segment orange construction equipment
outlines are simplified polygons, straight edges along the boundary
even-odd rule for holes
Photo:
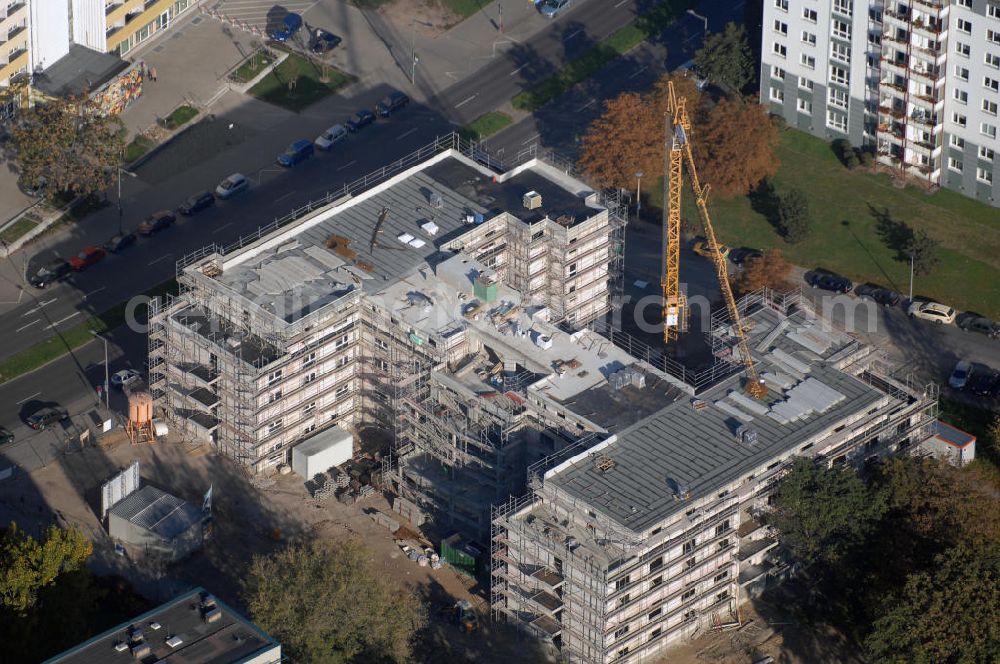
[[[720,286],[732,323],[733,331],[745,370],[745,391],[756,399],[765,398],[768,390],[757,374],[746,338],[746,330],[731,287],[726,259],[721,253],[707,206],[708,186],[700,183],[693,156],[690,137],[691,124],[686,108],[686,98],[676,96],[672,81],[668,86],[669,139],[670,144],[667,156],[667,210],[665,214],[665,230],[666,242],[662,286],[664,302],[664,341],[668,343],[676,338],[685,316],[686,303],[679,290],[679,263],[681,192],[683,184],[683,165],[687,166],[688,177],[700,215]]]
[[[143,390],[129,394],[129,411],[128,420],[125,427],[130,439],[133,444],[149,442],[154,442],[155,436],[152,423],[153,415],[153,400],[151,395]]]

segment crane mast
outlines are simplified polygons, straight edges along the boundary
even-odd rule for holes
[[[670,147],[667,158],[668,174],[668,210],[666,214],[664,272],[662,283],[664,300],[664,341],[668,342],[676,338],[680,328],[681,310],[685,303],[679,291],[679,263],[681,192],[683,185],[683,167],[686,162],[689,181],[700,216],[720,286],[732,323],[733,330],[745,372],[745,389],[754,398],[763,398],[767,393],[767,388],[758,376],[746,337],[746,331],[731,287],[726,260],[721,253],[707,205],[708,185],[702,185],[698,176],[689,136],[691,126],[684,97],[676,97],[672,81],[668,83],[668,120],[672,125],[669,135]]]

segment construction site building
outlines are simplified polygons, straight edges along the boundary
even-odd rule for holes
[[[450,136],[328,197],[329,201],[291,220],[283,220],[230,247],[210,246],[178,262],[179,294],[150,303],[150,388],[157,406],[183,435],[212,443],[255,475],[288,461],[291,448],[320,429],[336,424],[355,432],[368,425],[392,430],[395,443],[382,468],[391,488],[436,517],[488,538],[491,505],[524,491],[526,465],[575,441],[621,428],[672,400],[672,379],[585,327],[611,310],[612,297],[621,284],[625,212],[616,196],[589,188],[561,164],[531,154],[503,168],[478,149]],[[604,412],[616,400],[622,401],[622,415]]]
[[[750,349],[770,394],[761,402],[746,396],[736,375],[698,391],[679,391],[672,404],[599,442],[571,446],[529,468],[530,493],[495,508],[491,538],[491,591],[494,616],[521,626],[558,647],[565,661],[582,663],[641,662],[666,646],[701,632],[739,625],[739,605],[790,572],[775,533],[760,520],[781,477],[795,457],[805,456],[824,464],[860,466],[882,455],[915,451],[935,430],[937,396],[933,386],[918,386],[891,376],[885,361],[874,349],[832,329],[795,295],[780,298],[765,292],[744,299],[739,305],[749,327]],[[711,335],[721,356],[733,352],[732,332],[724,315],[713,318]]]

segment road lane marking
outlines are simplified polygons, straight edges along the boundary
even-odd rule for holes
[[[219,232],[228,227],[232,225],[232,222],[228,222],[219,227],[212,231],[213,234]]]
[[[153,261],[147,264],[150,266],[167,259],[173,254],[168,253]]]
[[[564,41],[567,41],[580,34],[583,32],[583,28],[571,33],[571,34],[564,38]]]
[[[336,169],[338,172],[343,170],[357,163],[357,160],[351,160],[353,161],[347,163]]]
[[[20,405],[24,403],[33,398],[41,395],[41,392],[37,392],[17,402],[16,403],[15,405]]]
[[[596,99],[592,99],[592,100],[583,106],[578,109],[578,112],[582,111],[590,107],[596,103]]]
[[[415,127],[411,129],[398,136],[396,140],[400,140],[413,133],[417,131],[417,127]]]
[[[37,319],[21,327],[16,329],[16,332],[19,332],[30,327],[35,324],[41,322],[41,319]]]
[[[60,320],[45,327],[44,329],[49,329],[54,328],[59,325],[79,315],[80,315],[81,311],[77,311]]]
[[[513,70],[509,73],[509,76],[512,76],[516,74],[526,67],[527,65],[525,64]]]
[[[614,8],[618,8],[627,3],[630,0],[620,0],[616,5],[615,3]]]
[[[84,293],[83,299],[87,299],[90,296],[100,292],[106,289],[106,286],[103,286],[99,288],[85,294]]]
[[[630,79],[635,77],[636,76],[637,76],[643,72],[647,69],[647,66],[644,66],[629,76]]]
[[[459,108],[464,105],[473,100],[478,96],[478,93],[476,93],[459,103],[454,106],[454,108]]]
[[[21,317],[26,317],[31,314],[36,312],[43,307],[56,301],[59,298],[52,298],[51,300],[39,302],[39,305],[31,309],[24,313]]]
[[[531,137],[523,141],[522,140],[522,144],[526,144],[532,142],[536,141],[534,140],[540,137],[540,134],[536,134]]]
[[[291,191],[275,199],[274,202],[279,202],[294,195],[296,191]]]

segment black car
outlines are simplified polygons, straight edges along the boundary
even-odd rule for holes
[[[959,328],[968,331],[977,332],[985,335],[991,338],[1000,338],[1000,324],[997,323],[985,317],[974,315],[971,316],[967,315],[958,319],[957,323]]]
[[[5,428],[0,427],[0,445],[10,444],[14,439],[14,434]]]
[[[863,284],[855,288],[854,292],[860,297],[873,300],[878,304],[886,306],[895,306],[899,304],[901,297],[899,293],[873,284]]]
[[[129,232],[113,236],[104,245],[104,249],[110,253],[119,253],[135,242],[136,238],[134,233]]]
[[[375,122],[376,116],[370,111],[366,110],[362,110],[352,116],[344,123],[350,132],[355,132],[366,126]]]
[[[835,273],[823,270],[816,270],[808,272],[805,276],[806,281],[811,287],[845,294],[851,291],[853,287],[853,283],[848,279]]]
[[[316,54],[321,54],[329,51],[337,47],[343,41],[340,37],[322,29],[317,29],[313,35],[310,46],[310,50]]]
[[[47,426],[69,419],[69,414],[65,409],[55,406],[48,406],[40,409],[31,415],[26,420],[26,424],[33,429],[38,430],[44,430]]]
[[[965,385],[966,390],[976,395],[989,398],[995,396],[1000,390],[1000,375],[988,367],[980,365],[976,365]]]
[[[746,263],[763,257],[763,252],[756,249],[745,247],[739,247],[731,250],[728,256],[731,261],[736,265],[743,265]]]
[[[380,117],[387,117],[406,106],[410,101],[407,95],[398,91],[391,93],[380,101],[375,107],[376,114]]]
[[[192,215],[197,212],[212,206],[215,204],[215,197],[213,193],[208,191],[203,191],[188,198],[178,207],[178,211],[183,215],[188,216]]]
[[[43,289],[53,283],[63,280],[71,274],[72,270],[70,265],[64,259],[55,259],[40,269],[29,278],[29,283],[36,288]]]
[[[175,222],[176,218],[173,213],[166,211],[161,211],[151,215],[138,226],[139,235],[150,236],[167,228]]]

